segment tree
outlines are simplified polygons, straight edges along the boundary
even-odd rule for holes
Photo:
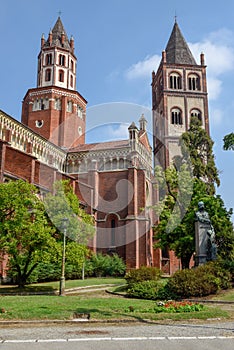
[[[63,228],[62,226],[64,218],[68,219],[67,236],[70,240],[74,241],[80,244],[87,244],[88,240],[94,236],[95,230],[93,217],[85,212],[85,210],[81,208],[78,198],[74,192],[68,180],[64,180],[62,181],[55,181],[53,188],[53,193],[49,193],[45,196],[44,201],[45,208],[48,215],[51,221],[51,225],[55,226],[58,234],[63,233]]]
[[[207,210],[209,214],[211,222],[214,228],[215,234],[216,243],[218,248],[218,254],[223,260],[227,260],[234,261],[234,232],[233,225],[231,219],[233,213],[232,209],[228,210],[226,209],[223,201],[220,195],[204,197],[204,203]]]
[[[158,174],[160,170],[155,171],[157,175],[156,177],[161,186],[166,186],[166,193],[164,198],[155,207],[156,211],[159,215],[159,222],[155,229],[155,237],[157,241],[156,247],[167,248],[174,251],[177,257],[181,259],[182,268],[188,268],[190,260],[195,250],[195,230],[194,223],[195,213],[197,209],[197,204],[200,198],[206,194],[206,189],[204,184],[201,180],[197,180],[192,177],[189,177],[190,172],[185,163],[179,171],[173,166],[166,169],[165,173],[164,184],[162,180],[163,174],[161,170],[161,178]]]
[[[24,287],[30,275],[41,261],[46,261],[52,250],[56,242],[52,235],[53,231],[53,227],[48,226],[46,214],[44,210],[44,206],[38,196],[38,192],[35,186],[21,180],[0,184],[0,248],[8,257],[9,268],[16,273],[17,281],[19,287]]]
[[[228,135],[224,136],[223,141],[224,142],[223,147],[224,150],[234,150],[234,133],[229,133],[231,134],[226,134]]]
[[[233,238],[233,229],[231,221],[232,210],[227,211],[220,196],[215,195],[215,184],[219,185],[218,171],[215,165],[214,157],[212,149],[213,142],[207,134],[201,127],[200,122],[197,118],[191,118],[190,129],[182,135],[181,139],[182,155],[174,158],[174,164],[163,172],[162,169],[157,168],[155,173],[159,188],[159,193],[163,193],[162,188],[164,188],[164,195],[155,209],[159,216],[159,223],[155,229],[155,237],[157,241],[157,246],[163,248],[168,248],[174,251],[177,257],[181,258],[182,268],[188,268],[190,260],[195,250],[195,214],[198,202],[203,200],[210,215],[210,218],[215,230],[218,249],[218,253],[221,257],[225,257],[233,258],[234,249]]]
[[[202,127],[201,122],[197,117],[191,117],[190,126],[187,132],[183,133],[180,141],[183,159],[186,160],[189,158],[192,164],[193,172],[193,176],[198,179],[204,180],[207,184],[207,189],[211,195],[215,193],[215,183],[218,187],[220,184],[219,175],[215,163],[215,158],[213,152],[213,142],[207,133]]]
[[[66,218],[68,222],[68,226],[66,232],[66,237],[67,241],[66,248],[67,251],[66,256],[67,263],[73,261],[73,265],[76,265],[76,268],[82,267],[82,277],[84,277],[84,267],[85,259],[88,253],[86,246],[89,240],[94,237],[95,231],[94,220],[92,216],[86,213],[84,209],[81,208],[79,201],[72,188],[68,180],[54,182],[53,193],[49,193],[44,199],[44,202],[47,213],[51,221],[51,225],[55,225],[57,235],[61,242],[60,247],[61,247],[60,251],[62,252],[62,242],[63,230],[62,223],[64,218]]]

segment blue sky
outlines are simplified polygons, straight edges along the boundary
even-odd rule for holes
[[[21,116],[21,102],[27,90],[36,86],[37,58],[40,48],[40,39],[43,32],[47,38],[49,30],[55,25],[59,11],[68,36],[73,35],[75,40],[75,52],[78,59],[77,90],[88,100],[87,127],[88,131],[87,140],[91,143],[98,134],[102,139],[108,136],[103,132],[99,132],[99,124],[108,123],[108,133],[118,138],[126,138],[126,125],[139,119],[141,112],[145,113],[148,120],[149,132],[151,132],[151,71],[157,69],[162,50],[166,47],[174,22],[175,13],[180,28],[198,63],[200,52],[204,52],[207,66],[211,138],[215,141],[214,149],[217,167],[220,171],[221,185],[217,192],[221,194],[227,208],[234,207],[233,175],[234,171],[233,152],[223,152],[222,147],[222,140],[225,134],[233,131],[234,121],[234,23],[233,19],[234,2],[230,0],[219,2],[200,0],[192,2],[185,0],[166,0],[162,1],[150,0],[88,0],[84,1],[74,0],[41,0],[40,2],[32,0],[1,0],[0,24],[1,40],[0,73],[0,108],[19,121]]]

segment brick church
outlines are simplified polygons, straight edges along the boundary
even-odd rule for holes
[[[37,87],[29,89],[23,99],[21,123],[0,109],[0,182],[18,179],[22,179],[36,185],[42,194],[50,191],[55,180],[69,179],[83,207],[95,218],[96,234],[89,247],[95,251],[109,254],[116,253],[124,259],[128,268],[137,268],[143,265],[159,267],[169,274],[180,268],[180,262],[171,251],[163,251],[154,248],[153,226],[157,224],[157,219],[150,207],[157,199],[153,170],[154,164],[160,164],[165,168],[170,164],[174,156],[180,153],[178,144],[179,136],[188,129],[190,116],[195,115],[201,120],[205,129],[209,132],[208,105],[206,79],[206,69],[203,53],[200,57],[200,64],[197,64],[176,22],[174,26],[157,71],[152,73],[152,98],[153,142],[152,149],[147,134],[147,122],[144,115],[136,116],[139,124],[132,123],[128,128],[128,139],[108,142],[88,144],[85,140],[86,128],[86,99],[76,90],[77,60],[74,50],[74,39],[68,37],[59,16],[47,39],[43,35],[41,39],[41,48],[38,56]],[[4,275],[4,265],[0,263],[0,275]]]

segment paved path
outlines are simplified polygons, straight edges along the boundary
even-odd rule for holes
[[[224,323],[199,324],[176,324],[164,325],[159,323],[155,324],[141,324],[133,325],[129,324],[123,325],[93,325],[77,323],[72,325],[59,326],[55,325],[48,327],[43,326],[39,327],[8,327],[0,328],[0,349],[9,350],[39,350],[44,349],[52,350],[69,349],[90,350],[95,349],[104,350],[108,349],[129,350],[129,348],[136,350],[148,349],[161,350],[180,350],[184,349],[193,350],[214,350],[219,349],[232,350],[234,346],[234,325],[232,322]]]

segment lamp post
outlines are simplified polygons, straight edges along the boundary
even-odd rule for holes
[[[62,262],[61,276],[60,283],[60,289],[59,294],[60,296],[64,296],[65,294],[65,262],[66,244],[66,234],[68,222],[68,220],[67,218],[63,218],[62,220],[63,234],[63,245]]]

